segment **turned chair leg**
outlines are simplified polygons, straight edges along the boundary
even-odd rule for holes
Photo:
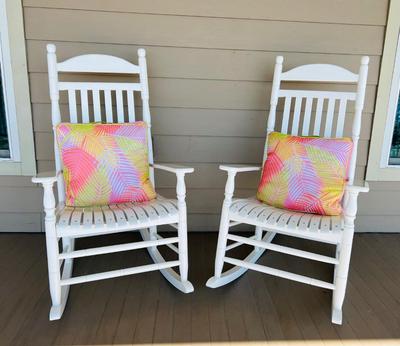
[[[351,229],[345,229],[343,234],[351,234],[351,236],[344,236],[343,242],[338,245],[337,251],[339,262],[335,267],[334,277],[334,281],[335,289],[333,290],[332,305],[332,322],[336,324],[342,324],[342,308],[345,296],[350,262],[351,253],[352,245],[352,236],[355,230]]]
[[[63,237],[62,240],[63,252],[72,251],[74,251],[75,245],[75,238],[67,237]]]
[[[222,273],[224,262],[224,258],[226,250],[227,238],[228,233],[229,229],[229,220],[227,216],[222,213],[220,226],[216,253],[215,264],[215,270],[214,274],[215,278],[220,278]]]
[[[58,240],[55,233],[55,229],[50,231],[46,226],[46,239],[47,257],[48,263],[49,285],[50,292],[52,303],[52,307],[50,313],[50,320],[60,319],[61,315],[59,317],[57,311],[59,311],[62,303],[61,300],[61,279],[60,275],[59,254]]]
[[[182,282],[186,282],[188,279],[188,261],[187,240],[187,232],[186,225],[182,225],[181,221],[178,227],[179,247],[179,262],[180,260],[179,270]]]
[[[178,247],[180,265],[179,266],[180,276],[182,282],[188,282],[188,253],[187,246],[188,248],[187,239],[187,209],[185,200],[186,196],[186,188],[184,182],[184,174],[177,174],[177,185],[176,189],[178,202],[179,220],[178,228],[179,248]]]
[[[261,227],[257,226],[256,225],[255,232],[255,240],[261,241],[263,236],[263,229]],[[253,248],[257,251],[259,251],[263,250],[263,249],[259,247],[255,247]]]
[[[233,194],[234,188],[234,181],[236,173],[228,173],[227,182],[225,188],[225,196],[222,207],[220,224],[216,255],[215,263],[215,267],[214,278],[210,279],[219,279],[222,273],[227,242],[227,237],[229,229],[229,212],[232,201]]]

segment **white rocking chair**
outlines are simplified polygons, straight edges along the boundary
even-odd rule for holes
[[[150,170],[150,178],[154,186],[154,168],[177,174],[177,200],[166,199],[158,195],[157,199],[144,203],[132,203],[89,208],[65,207],[64,184],[61,163],[56,141],[54,140],[56,172],[40,174],[32,179],[33,182],[42,184],[44,192],[45,227],[50,290],[52,302],[49,320],[60,319],[65,308],[70,286],[75,284],[145,272],[159,270],[169,282],[182,292],[188,293],[193,291],[193,286],[188,280],[187,228],[185,195],[186,191],[184,179],[186,173],[192,173],[194,169],[176,165],[154,164],[150,129],[151,125],[146,59],[144,49],[138,49],[139,64],[135,65],[125,60],[113,56],[92,54],[77,56],[57,64],[55,45],[49,44],[47,50],[49,81],[53,127],[61,122],[59,95],[61,91],[67,91],[70,121],[74,123],[87,123],[91,121],[113,123],[113,93],[115,93],[117,116],[118,123],[135,121],[134,91],[140,92],[142,101],[143,119],[149,126],[148,147]],[[155,264],[140,266],[87,275],[72,277],[73,259],[83,257],[139,249],[146,248]],[[81,250],[74,250],[74,238],[108,234],[134,230],[140,231],[143,241]],[[58,78],[58,72],[123,74],[128,75],[139,75],[140,81],[136,83],[96,82],[61,82]],[[178,237],[163,238],[157,234],[157,226],[168,224],[177,229]],[[178,254],[178,260],[165,261],[156,247],[164,244]],[[81,112],[77,112],[76,92],[80,92]],[[58,189],[58,206],[56,202],[52,187],[56,181]],[[92,94],[93,106],[93,115],[89,111],[90,106],[88,100],[88,93]],[[105,113],[101,110],[100,93],[104,93]],[[123,94],[126,94],[127,105],[128,115],[125,111]],[[62,252],[59,251],[59,239],[62,239]],[[171,268],[179,267],[180,276]]]
[[[215,275],[207,281],[207,286],[213,288],[222,286],[238,278],[249,269],[316,286],[333,290],[332,311],[332,323],[342,324],[342,307],[345,295],[354,230],[354,222],[357,211],[357,200],[359,192],[368,192],[369,188],[366,182],[362,187],[353,185],[355,172],[358,140],[360,135],[361,119],[367,79],[369,57],[362,57],[359,74],[355,74],[339,66],[324,64],[315,64],[299,66],[286,72],[282,72],[283,57],[279,56],[276,59],[267,128],[267,135],[275,130],[276,111],[279,97],[284,99],[284,105],[281,132],[299,135],[299,124],[302,118],[301,135],[305,136],[310,135],[328,137],[343,137],[347,101],[354,101],[354,117],[352,131],[353,149],[349,171],[349,178],[342,203],[343,211],[341,216],[325,216],[288,211],[266,205],[254,198],[240,199],[233,198],[236,173],[260,170],[259,166],[229,165],[221,165],[220,169],[226,171],[228,175],[225,191],[225,198],[223,202],[215,264]],[[335,265],[333,283],[323,281],[257,264],[256,262],[266,249]],[[336,257],[330,257],[271,243],[276,233],[283,234],[336,245]],[[357,84],[357,92],[346,92],[281,89],[281,81],[347,83]],[[225,252],[243,244],[254,246],[254,250],[243,260],[228,257]],[[255,235],[248,237],[229,234],[229,227],[242,223],[255,226]],[[224,263],[229,263],[235,267],[222,273]],[[292,119],[290,121],[291,105],[293,97],[295,101]],[[312,114],[314,117],[312,132],[310,125]],[[304,111],[302,116],[302,99],[305,99]],[[324,100],[327,101],[327,112],[324,111]],[[266,149],[265,147],[263,165],[266,159]],[[340,108],[335,112],[336,101]],[[228,240],[235,242],[227,245]]]

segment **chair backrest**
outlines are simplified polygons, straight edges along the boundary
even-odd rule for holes
[[[362,111],[364,104],[369,58],[366,56],[362,57],[358,75],[339,66],[328,64],[311,64],[299,66],[288,71],[282,73],[283,57],[277,55],[273,80],[267,129],[267,135],[273,131],[279,131],[287,134],[307,136],[336,137],[342,137],[349,103],[352,102],[354,106],[352,129],[353,150],[349,170],[349,184],[353,184],[356,165],[357,148],[360,135]],[[306,84],[307,82],[318,83],[354,84],[356,86],[352,92],[345,91],[282,89],[281,82],[297,82]],[[282,125],[280,129],[275,130],[277,108],[279,100],[283,99]],[[263,162],[265,162],[267,154],[265,146]]]
[[[136,118],[135,113],[135,103],[134,92],[140,92],[142,107],[142,120],[148,124],[148,154],[149,163],[153,165],[153,153],[151,133],[151,118],[149,106],[149,96],[146,58],[144,49],[138,49],[138,66],[123,59],[109,55],[92,54],[76,56],[62,62],[57,62],[55,45],[47,44],[47,52],[48,70],[53,130],[61,122],[60,103],[60,93],[66,92],[69,114],[69,122],[74,123],[81,123],[98,122],[115,123],[134,122]],[[112,74],[133,77],[139,75],[139,82],[83,82],[59,81],[59,73]],[[55,158],[56,172],[62,170],[60,157],[55,136],[54,137]],[[61,176],[58,181],[58,193],[60,202],[64,201],[64,183]],[[154,185],[154,169],[150,166],[150,179]],[[77,95],[80,101],[79,105],[77,101]]]

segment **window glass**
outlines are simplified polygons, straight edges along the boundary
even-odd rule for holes
[[[7,123],[5,103],[4,96],[4,84],[2,80],[2,76],[1,65],[0,63],[0,158],[10,158],[9,137],[8,139]]]
[[[390,152],[389,161],[389,165],[400,165],[400,94],[397,99],[397,104],[395,117],[395,121],[393,135]]]

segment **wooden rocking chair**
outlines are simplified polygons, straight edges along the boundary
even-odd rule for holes
[[[284,103],[281,133],[300,134],[299,127],[302,118],[301,135],[305,136],[310,135],[326,137],[342,137],[345,123],[346,107],[349,101],[354,102],[354,118],[352,126],[353,149],[349,171],[349,177],[342,203],[343,211],[342,216],[324,216],[283,210],[266,205],[254,198],[240,199],[233,198],[236,173],[256,171],[262,168],[257,166],[231,165],[221,165],[220,169],[226,171],[228,175],[225,191],[225,198],[223,203],[216,256],[214,276],[208,280],[207,286],[213,288],[222,286],[238,278],[249,269],[316,286],[333,290],[332,309],[332,323],[342,324],[342,307],[345,295],[354,230],[354,222],[357,211],[357,200],[359,192],[368,192],[369,188],[366,182],[362,187],[353,185],[354,180],[357,152],[368,70],[369,57],[362,57],[359,74],[355,74],[341,67],[327,64],[313,64],[300,66],[282,73],[283,57],[279,56],[276,59],[270,104],[270,109],[267,127],[267,135],[274,131],[278,99],[283,97]],[[266,249],[330,264],[335,266],[333,283],[323,281],[257,264],[256,262]],[[283,234],[336,245],[336,257],[330,257],[271,243],[276,233]],[[356,92],[348,92],[281,89],[281,81],[287,82],[348,83],[357,84]],[[242,223],[255,226],[255,236],[247,237],[229,234],[229,227]],[[227,251],[243,244],[254,246],[254,250],[243,260],[226,256]],[[224,263],[229,263],[235,267],[222,273]],[[290,117],[292,99],[295,100],[293,113]],[[313,115],[313,131],[309,127]],[[302,102],[305,98],[304,112],[302,112]],[[263,165],[266,159],[266,149],[265,147]],[[325,103],[327,102],[327,110],[323,112]],[[338,111],[335,113],[335,106],[338,102]],[[227,245],[228,240],[235,242]]]
[[[64,183],[60,158],[56,140],[54,142],[56,172],[39,174],[31,180],[35,183],[40,183],[44,189],[45,227],[50,291],[52,302],[49,320],[61,319],[71,285],[85,282],[159,270],[169,282],[184,293],[193,292],[193,286],[188,280],[187,228],[185,195],[186,191],[184,179],[186,173],[192,173],[194,169],[176,165],[154,164],[150,129],[151,125],[146,59],[144,49],[138,49],[139,64],[135,65],[118,57],[94,54],[77,56],[60,63],[56,59],[56,47],[49,43],[47,50],[49,81],[53,128],[61,122],[59,99],[60,92],[67,91],[68,97],[70,123],[84,123],[105,121],[113,124],[113,94],[115,93],[117,116],[118,123],[135,121],[134,91],[140,92],[143,112],[142,119],[148,126],[148,149],[150,169],[150,179],[154,186],[154,169],[159,169],[176,174],[177,180],[177,200],[166,199],[158,195],[156,199],[145,203],[131,203],[90,208],[65,207]],[[145,265],[99,273],[72,277],[73,259],[88,256],[98,255],[146,248],[155,264]],[[108,234],[134,230],[140,231],[143,241],[81,250],[74,250],[74,238]],[[58,72],[69,73],[101,73],[131,76],[139,74],[139,82],[63,82],[58,79]],[[178,237],[163,238],[157,234],[157,225],[170,225],[177,229]],[[156,247],[166,245],[178,254],[178,260],[165,261]],[[81,105],[81,112],[77,112],[76,92],[80,93]],[[88,93],[92,95],[93,105],[93,114],[89,113]],[[53,193],[53,185],[56,181],[58,189],[58,206]],[[105,112],[102,112],[100,97],[104,93]],[[180,276],[171,268],[179,267]],[[62,253],[59,249],[59,239],[62,239]],[[124,98],[126,101],[127,113],[124,107]]]

